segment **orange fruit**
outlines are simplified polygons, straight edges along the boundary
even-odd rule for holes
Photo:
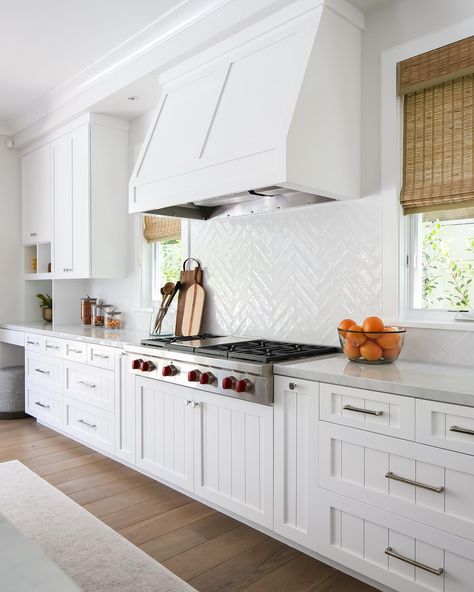
[[[394,348],[399,345],[400,339],[399,334],[393,332],[391,328],[385,328],[384,334],[377,338],[377,343],[384,349],[390,349]]]
[[[400,350],[400,348],[398,344],[397,346],[387,349],[383,349],[383,356],[384,360],[391,361],[395,360],[399,354]]]
[[[344,345],[343,350],[345,354],[348,358],[352,360],[360,358],[360,348],[352,345],[348,340]]]
[[[375,342],[369,340],[360,347],[360,352],[362,357],[368,361],[376,361],[381,358],[383,353],[383,349]]]
[[[367,337],[365,335],[361,326],[357,325],[352,325],[346,333],[346,337],[347,341],[351,343],[354,347],[358,347],[367,341]]]
[[[374,334],[375,332],[379,332],[383,333],[385,328],[383,321],[379,317],[371,316],[373,317],[368,317],[364,320],[362,325],[364,332],[372,333],[371,338],[376,338],[379,336]]]
[[[340,334],[344,337],[346,336],[345,330],[349,329],[351,326],[356,325],[356,322],[351,319],[343,319],[338,325],[338,329]]]

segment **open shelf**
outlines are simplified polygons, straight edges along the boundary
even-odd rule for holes
[[[24,270],[26,279],[46,279],[51,278],[51,243],[42,243],[40,244],[24,246]]]

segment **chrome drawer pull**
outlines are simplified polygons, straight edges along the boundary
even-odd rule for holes
[[[192,400],[191,405],[194,409],[197,406],[199,406],[199,402],[193,401]]]
[[[400,476],[399,476],[394,473],[390,471],[385,474],[386,478],[408,484],[434,492],[439,493],[443,493],[446,488],[443,486],[434,486],[420,482],[416,481]]]
[[[36,342],[28,340],[27,343],[29,345],[39,346],[39,342]]]
[[[185,400],[184,402],[185,406],[189,406],[192,402],[191,400]]]
[[[108,359],[109,359],[109,355],[108,355],[93,353],[92,356],[93,358]]]
[[[91,424],[86,421],[82,419],[78,419],[78,423],[81,423],[91,428],[95,428],[97,427],[96,424]]]
[[[80,384],[88,388],[96,388],[96,385],[92,383],[89,383],[85,381],[79,380],[81,381],[77,381],[77,384]]]
[[[366,414],[377,416],[382,416],[384,412],[382,411],[378,411],[356,407],[355,407],[351,405],[344,405],[343,408],[345,410],[353,411]]]
[[[68,352],[70,352],[78,354],[82,354],[84,352],[81,350],[70,348],[68,346]]]
[[[48,345],[47,343],[46,348],[49,349],[59,350],[59,346],[55,345]]]
[[[449,427],[449,431],[465,434],[470,435],[474,435],[474,430],[468,429],[469,428],[464,428],[460,426],[454,425],[453,425]]]
[[[50,371],[46,371],[39,368],[35,368],[35,372],[37,372],[42,374],[49,375],[50,373]]]
[[[444,568],[433,568],[425,564],[416,561],[401,555],[395,552],[390,546],[385,549],[385,554],[421,569],[426,571],[432,574],[437,576],[441,576],[444,572]]]
[[[43,408],[48,409],[50,408],[50,406],[42,403],[38,401],[36,401],[35,404],[36,405]]]

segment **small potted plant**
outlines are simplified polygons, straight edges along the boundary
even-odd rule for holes
[[[40,306],[43,310],[43,320],[47,322],[52,322],[52,297],[46,294],[37,293],[36,296],[40,301]]]

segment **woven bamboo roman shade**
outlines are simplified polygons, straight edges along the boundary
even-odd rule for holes
[[[148,243],[172,240],[176,240],[181,238],[181,221],[179,218],[152,216],[144,216],[144,237]]]
[[[473,102],[474,88],[474,74],[465,74],[469,56],[474,71],[473,37],[459,42],[459,52],[453,44],[410,59],[410,67],[405,68],[403,61],[398,66],[400,89],[411,88],[416,82],[416,70],[414,60],[418,60],[419,82],[423,88],[404,94],[404,105],[403,183],[401,193],[401,203],[404,214],[468,207],[474,205],[474,169],[473,146],[474,112]],[[439,82],[439,72],[451,79]],[[428,73],[436,81],[426,86]],[[459,56],[458,69],[455,68],[455,56]],[[441,59],[438,69],[435,61]],[[443,49],[449,53],[443,55]],[[451,56],[450,62],[446,56]]]

